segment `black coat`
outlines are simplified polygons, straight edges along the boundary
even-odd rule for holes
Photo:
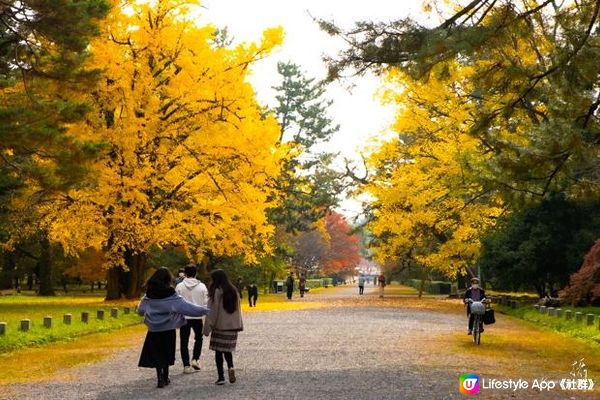
[[[465,301],[467,299],[473,299],[472,294],[472,290],[474,290],[470,287],[465,292],[464,297]],[[485,291],[484,290],[480,288],[479,290],[481,294],[481,296],[479,300],[480,301],[486,297],[485,295]]]
[[[248,296],[250,297],[259,295],[258,294],[258,287],[255,285],[251,285],[247,286]]]

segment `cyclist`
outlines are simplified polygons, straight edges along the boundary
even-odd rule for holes
[[[481,302],[485,299],[485,291],[480,288],[480,280],[476,277],[471,278],[471,286],[465,291],[464,298],[464,303],[467,304],[467,315],[469,319],[468,322],[468,335],[472,335],[473,325],[473,320],[474,318],[470,311],[470,304],[468,303],[468,299]],[[480,331],[483,332],[483,325]]]

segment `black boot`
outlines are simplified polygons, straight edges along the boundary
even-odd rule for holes
[[[163,388],[165,385],[163,377],[163,373],[162,368],[156,368],[157,374],[157,388]]]
[[[169,368],[168,366],[164,368],[163,369],[163,381],[165,386],[170,384],[169,373]]]

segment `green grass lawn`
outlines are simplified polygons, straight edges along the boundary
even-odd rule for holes
[[[4,353],[24,347],[29,346],[64,340],[70,340],[78,336],[98,332],[104,332],[142,322],[141,318],[135,314],[134,308],[138,301],[105,302],[101,296],[67,296],[45,297],[22,295],[12,295],[8,296],[0,296],[0,322],[7,322],[6,334],[0,337],[0,353]],[[30,319],[32,328],[27,332],[20,331],[20,323],[21,319]],[[72,325],[64,325],[62,316],[67,313],[72,314]],[[42,319],[46,316],[52,316],[52,328],[45,328]],[[81,323],[81,313],[85,311],[89,312],[89,323]],[[114,307],[119,307],[119,314],[117,318],[112,318],[109,311]],[[104,320],[97,320],[96,311],[103,308],[105,315]],[[123,307],[131,307],[130,315],[124,315]]]
[[[546,314],[542,314],[531,305],[527,305],[513,309],[506,306],[496,305],[493,307],[503,313],[517,317],[541,327],[547,329],[572,337],[578,338],[596,346],[600,347],[600,331],[599,327],[600,311],[600,307],[562,307],[563,312],[563,316],[560,318]],[[594,324],[589,327],[586,322],[586,314],[595,314]],[[581,312],[583,315],[583,321],[579,323],[575,321],[575,312]],[[568,321],[565,318],[565,310],[572,310],[572,319]]]

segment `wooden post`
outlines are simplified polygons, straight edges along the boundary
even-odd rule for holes
[[[565,319],[567,320],[571,320],[572,318],[572,311],[570,310],[566,310],[565,313]]]
[[[540,313],[542,314],[546,314],[546,306],[541,306],[540,309]]]
[[[43,319],[43,326],[47,328],[51,328],[52,326],[52,317],[50,316],[45,316]]]
[[[87,324],[89,321],[89,312],[82,312],[81,315],[81,320],[82,322]]]
[[[594,322],[595,316],[594,314],[587,314],[587,324],[588,326],[592,326]]]
[[[0,322],[0,336],[4,336],[6,332],[7,323],[5,322]]]
[[[554,316],[555,314],[555,308],[553,307],[548,307],[547,310],[548,312],[548,316]]]
[[[67,325],[71,325],[72,319],[72,314],[64,314],[63,319],[63,323]]]
[[[100,320],[104,320],[104,317],[105,311],[101,309],[99,310],[97,310],[97,319]]]
[[[111,308],[111,317],[113,318],[117,318],[118,316],[118,308]]]
[[[575,312],[575,318],[576,322],[581,323],[583,319],[583,314],[580,312]]]
[[[28,319],[23,319],[22,321],[21,319],[20,327],[21,331],[29,331],[30,327],[30,320]]]
[[[561,318],[563,314],[563,310],[561,308],[557,308],[556,311],[556,316],[559,318]]]
[[[126,315],[130,314],[130,307],[124,307],[124,314]]]

